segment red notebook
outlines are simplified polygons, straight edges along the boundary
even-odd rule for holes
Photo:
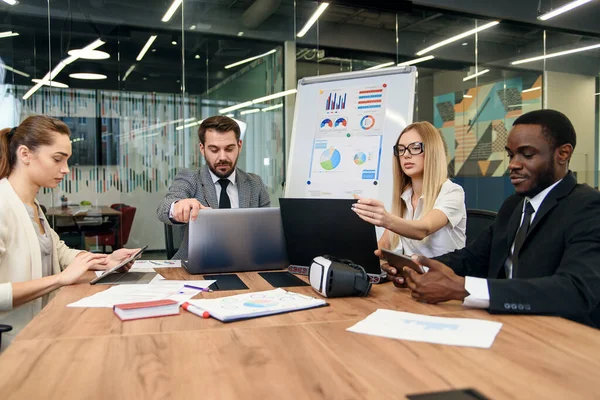
[[[116,315],[122,320],[129,320],[164,316],[175,315],[179,315],[179,303],[173,300],[166,299],[164,300],[150,301],[115,305],[113,309]]]

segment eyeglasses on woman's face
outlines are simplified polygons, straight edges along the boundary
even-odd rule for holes
[[[411,155],[418,155],[424,152],[424,144],[421,142],[414,142],[412,143],[411,143],[406,146],[398,144],[394,146],[393,147],[394,155],[398,157],[402,156],[406,153],[407,149],[409,153]]]

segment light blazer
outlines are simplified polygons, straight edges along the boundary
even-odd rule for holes
[[[42,297],[21,306],[13,309],[12,300],[12,282],[21,282],[42,278],[41,252],[37,235],[33,224],[25,206],[16,193],[8,180],[5,178],[0,181],[0,323],[8,324],[13,326],[13,331],[3,334],[2,341],[3,348],[10,344],[11,340],[42,308]],[[70,264],[80,251],[70,249],[61,241],[56,233],[51,229],[46,221],[47,232],[51,237],[54,248],[52,260],[52,270],[54,274],[59,273],[62,269]]]
[[[218,201],[215,187],[208,167],[206,165],[197,170],[181,169],[176,176],[165,197],[157,209],[157,216],[161,222],[172,225],[179,224],[169,218],[170,205],[176,201],[189,198],[196,198],[202,205],[218,209]],[[271,203],[269,195],[265,186],[260,177],[255,174],[247,173],[236,167],[236,184],[238,191],[240,208],[250,208],[269,207]],[[187,259],[188,249],[188,228],[186,224],[180,247],[172,259]]]
[[[458,275],[487,278],[490,297],[490,313],[546,314],[564,317],[600,328],[600,192],[586,185],[578,184],[570,171],[557,186],[550,191],[537,212],[518,255],[518,270],[513,272],[515,279],[504,279],[504,262],[508,256],[521,220],[524,197],[515,194],[504,201],[492,226],[466,248],[436,258],[451,267]]]

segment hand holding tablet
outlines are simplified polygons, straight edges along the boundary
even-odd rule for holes
[[[90,284],[94,284],[100,281],[105,277],[111,274],[124,266],[137,259],[138,259],[147,248],[148,246],[146,245],[137,252],[130,257],[122,261],[116,265],[111,268],[107,269],[103,274],[93,279],[90,283]]]

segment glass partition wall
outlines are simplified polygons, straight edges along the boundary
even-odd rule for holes
[[[599,62],[598,38],[490,18],[476,18],[417,6],[403,11],[386,11],[310,1],[272,0],[213,2],[202,0],[94,2],[51,2],[33,0],[12,5],[0,1],[0,119],[4,128],[14,126],[31,114],[43,114],[61,119],[72,129],[71,172],[56,190],[43,190],[37,198],[49,211],[57,231],[71,246],[89,249],[149,245],[150,250],[164,250],[163,225],[156,219],[156,209],[180,168],[197,168],[205,163],[198,150],[197,127],[204,118],[219,114],[234,117],[243,128],[243,149],[237,166],[262,176],[275,207],[281,195],[294,111],[296,81],[302,77],[414,64],[418,69],[414,120],[428,120],[439,129],[447,149],[448,170],[452,179],[465,187],[468,208],[497,210],[503,199],[514,191],[507,176],[508,162],[504,148],[511,125],[518,116],[535,109],[554,108],[570,116],[578,133],[578,143],[571,165],[579,181],[598,186],[598,84]],[[89,210],[85,218],[74,218],[61,211],[64,203],[73,210]],[[308,24],[316,11],[323,11],[313,24]],[[114,214],[125,205],[136,210]]]

